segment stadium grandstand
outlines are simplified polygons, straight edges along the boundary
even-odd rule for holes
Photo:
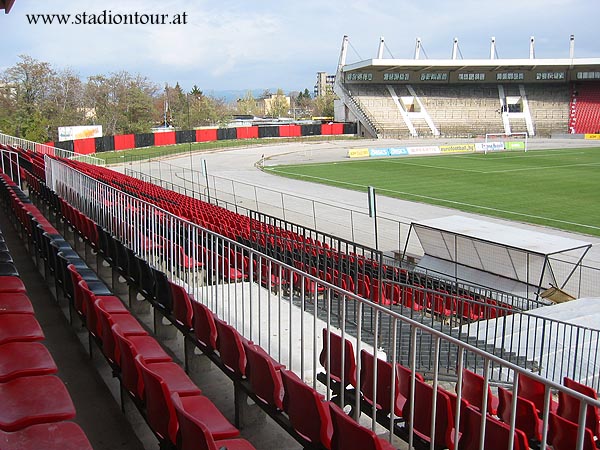
[[[114,171],[66,151],[2,135],[3,202],[15,227],[48,283],[56,301],[76,329],[83,325],[88,352],[98,355],[110,372],[107,383],[117,383],[117,399],[124,409],[140,414],[162,448],[196,448],[189,444],[204,440],[232,448],[296,448],[319,449],[439,448],[517,448],[593,448],[598,434],[598,330],[559,320],[545,312],[550,302],[453,281],[386,260],[379,250],[255,211],[243,214]],[[44,410],[42,420],[21,397],[22,405],[0,422],[1,431],[23,434],[33,423],[47,433],[49,423],[68,423],[72,410],[62,416]],[[41,340],[41,333],[3,325],[3,343]],[[561,241],[547,251],[588,247],[585,242]],[[218,379],[220,394],[210,400],[201,393]],[[11,302],[12,312],[0,317],[8,321],[23,313]],[[443,233],[459,232],[446,226]],[[35,368],[31,377],[43,376]],[[425,222],[422,228],[440,224]]]
[[[600,58],[575,58],[575,38],[571,36],[569,58],[541,59],[535,57],[535,39],[531,37],[529,57],[521,59],[498,59],[495,38],[491,40],[489,59],[463,59],[456,38],[450,59],[427,59],[423,53],[421,39],[417,39],[414,59],[384,58],[385,41],[381,38],[376,58],[347,63],[348,36],[344,38],[340,55],[334,90],[339,98],[335,119],[341,121],[357,121],[360,125],[360,135],[387,138],[412,137],[468,137],[501,132],[508,135],[517,132],[526,132],[530,136],[596,133],[600,130],[600,115],[598,104],[600,93]]]
[[[541,233],[524,233],[458,217],[412,223],[431,267],[451,263],[448,273],[467,266],[518,284],[512,293],[498,284],[469,282],[390,257],[377,248],[325,231],[257,210],[241,209],[216,197],[165,186],[160,177],[149,181],[111,169],[97,157],[0,134],[0,415],[0,449],[99,450],[104,448],[223,449],[391,450],[395,449],[592,450],[600,437],[599,331],[593,299],[579,299],[575,308],[560,288],[582,274],[581,261],[592,245],[583,239],[549,239]],[[413,62],[383,59],[383,40],[377,59],[346,65],[346,37],[334,86],[341,102],[336,111],[344,123],[358,121],[358,133],[376,137],[468,136],[494,133],[540,135],[596,132],[598,106],[594,107],[600,60],[557,60],[535,61],[532,39],[530,60],[496,60],[493,42],[490,61],[470,61],[454,58],[446,62],[420,60],[418,42]],[[573,263],[560,268],[552,255],[574,252]],[[575,313],[588,317],[588,324],[566,320]],[[4,0],[0,5],[7,13],[14,2]],[[319,124],[319,133],[333,124]]]

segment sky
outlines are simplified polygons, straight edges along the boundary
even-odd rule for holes
[[[529,54],[529,37],[535,36],[537,58],[563,58],[569,56],[569,36],[574,33],[576,41],[575,57],[600,57],[600,27],[596,24],[600,6],[597,0],[412,0],[303,0],[299,1],[263,0],[52,0],[16,0],[9,15],[0,14],[0,71],[14,65],[22,54],[50,63],[54,69],[71,68],[82,78],[124,70],[145,76],[159,85],[179,83],[187,91],[195,84],[206,93],[233,90],[259,89],[312,90],[318,71],[335,73],[344,34],[349,36],[348,63],[375,57],[380,37],[385,37],[385,58],[413,58],[416,37],[420,37],[426,57],[433,59],[450,57],[454,37],[458,38],[460,51],[464,59],[489,58],[490,38],[495,36],[499,58],[527,58]],[[185,14],[186,24],[107,25],[99,24],[29,24],[28,14],[70,14],[71,21],[86,12],[88,21],[106,11],[114,16],[129,14],[168,14],[167,22]]]

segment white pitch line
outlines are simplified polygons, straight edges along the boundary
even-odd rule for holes
[[[406,195],[414,197],[437,201],[454,205],[467,206],[473,208],[524,217],[544,220],[552,222],[567,224],[596,230],[600,230],[600,227],[572,222],[563,220],[550,218],[542,216],[528,214],[505,210],[455,201],[402,191],[398,191],[382,188],[376,188],[380,191]],[[365,188],[369,188],[366,185],[341,181],[314,176],[280,170],[274,171],[303,178],[311,178],[317,180],[326,181],[339,184]]]
[[[592,166],[599,166],[600,163],[581,163],[579,164],[560,165],[554,166],[548,166],[540,167],[538,166],[534,167],[530,167],[511,169],[491,171],[482,172],[480,173],[487,174],[502,173],[522,171],[527,171],[531,170],[538,171],[543,170],[563,168],[570,167],[576,167],[585,166],[583,167]]]
[[[423,164],[411,163],[406,161],[396,160],[390,160],[389,163],[408,165],[438,169],[443,170],[449,170],[465,172],[477,173],[482,174],[487,173],[481,171],[472,169],[456,168],[439,166]]]

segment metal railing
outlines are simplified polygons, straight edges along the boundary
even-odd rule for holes
[[[77,153],[59,148],[46,145],[4,134],[0,133],[0,144],[8,145],[9,146],[39,153],[84,162],[95,165],[104,166],[105,164],[104,160],[95,157],[90,155],[77,154]]]
[[[401,327],[405,327],[410,344],[409,365],[412,371],[411,394],[415,393],[415,373],[420,357],[417,342],[425,336],[430,340],[431,370],[428,374],[434,390],[443,384],[443,374],[453,375],[459,400],[453,420],[456,439],[460,422],[463,368],[469,367],[471,357],[481,362],[471,369],[484,374],[485,382],[483,391],[486,398],[489,379],[493,378],[517,391],[521,372],[546,385],[542,447],[546,446],[551,391],[562,391],[580,400],[581,406],[579,418],[580,432],[575,448],[582,449],[586,405],[600,407],[600,402],[539,376],[491,353],[487,352],[381,305],[376,304],[303,272],[271,257],[191,223],[80,172],[59,161],[46,157],[46,181],[55,192],[107,230],[141,257],[162,270],[175,282],[183,284],[196,300],[208,305],[218,316],[232,324],[247,338],[262,346],[269,354],[295,372],[307,383],[331,399],[330,378],[324,385],[317,382],[317,375],[324,371],[318,363],[323,342],[321,336],[323,329],[354,341],[359,387],[362,379],[360,356],[361,350],[374,351],[385,345],[394,376],[399,357]],[[413,447],[413,425],[415,396],[410,394],[407,430],[409,445]],[[386,421],[390,436],[397,431],[396,417],[393,412]],[[437,396],[433,396],[431,407],[432,431],[436,426]],[[442,356],[443,347],[449,348],[457,355],[450,365]],[[512,419],[509,424],[512,437],[515,427],[517,396],[513,396]],[[360,396],[354,396],[354,407],[360,410]],[[385,337],[380,331],[383,324],[391,331]],[[376,427],[377,413],[371,412],[372,426]],[[329,344],[325,360],[332,361]],[[484,397],[482,415],[486,415],[486,402]],[[377,379],[377,364],[372,375]],[[376,401],[378,386],[373,386]]]

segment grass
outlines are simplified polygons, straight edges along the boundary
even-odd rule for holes
[[[469,212],[553,227],[575,232],[600,236],[600,148],[580,148],[578,149],[540,150],[524,152],[503,152],[483,154],[468,154],[440,156],[387,158],[301,165],[274,166],[265,168],[268,172],[283,176],[366,192],[368,186],[375,186],[377,194],[447,207]]]
[[[319,135],[294,138],[267,138],[251,139],[229,140],[189,143],[165,146],[139,148],[126,150],[95,153],[93,156],[103,160],[108,164],[115,164],[124,163],[174,155],[190,152],[196,152],[207,151],[226,148],[232,148],[271,144],[275,144],[289,142],[298,142],[318,140],[338,140],[342,139],[346,140],[354,138],[347,136],[327,136]]]

